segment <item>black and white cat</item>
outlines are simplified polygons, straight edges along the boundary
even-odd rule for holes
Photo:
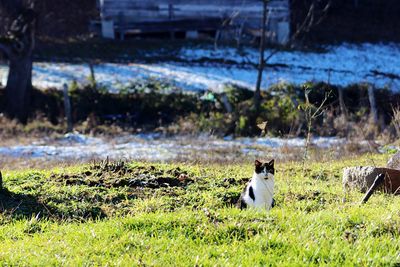
[[[238,206],[242,209],[250,207],[253,208],[261,208],[269,210],[273,207],[274,203],[273,195],[274,193],[274,176],[275,172],[274,165],[274,159],[266,163],[256,160],[255,163],[255,170],[253,174],[252,178],[246,186],[239,200]]]

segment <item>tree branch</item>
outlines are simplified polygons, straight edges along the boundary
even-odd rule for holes
[[[303,21],[301,25],[297,28],[295,32],[289,39],[287,43],[282,47],[278,47],[272,50],[268,56],[265,59],[264,63],[267,64],[267,63],[273,56],[279,52],[285,47],[289,47],[291,46],[301,33],[310,31],[311,28],[321,23],[326,16],[328,11],[329,10],[331,6],[332,0],[329,0],[324,7],[321,12],[322,13],[318,18],[316,22],[315,20],[316,6],[316,1],[313,1],[313,2],[310,6],[306,16]]]
[[[297,28],[295,32],[290,39],[289,44],[293,43],[293,42],[301,33],[310,31],[311,28],[321,23],[326,16],[328,11],[329,10],[331,6],[332,0],[329,0],[326,4],[322,10],[321,14],[317,20],[316,22],[315,20],[316,6],[316,1],[313,1],[304,20],[301,25]]]
[[[322,108],[323,108],[325,104],[329,97],[329,94],[331,93],[326,93],[328,94],[325,94],[324,100],[322,102],[315,112],[313,113],[312,117],[316,118],[317,117],[323,114]]]

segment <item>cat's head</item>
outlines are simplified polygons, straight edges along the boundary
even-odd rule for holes
[[[255,160],[255,173],[260,177],[264,179],[274,178],[275,171],[274,164],[274,160],[272,160],[268,162],[262,162],[258,160]]]

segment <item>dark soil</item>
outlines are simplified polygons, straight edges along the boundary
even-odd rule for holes
[[[186,171],[182,171],[179,167],[165,171],[157,170],[153,165],[148,168],[142,167],[129,167],[122,161],[113,163],[106,161],[98,163],[95,163],[86,170],[77,174],[54,174],[50,176],[50,180],[58,182],[68,186],[79,185],[84,185],[90,187],[96,187],[115,188],[127,186],[133,188],[148,188],[155,189],[165,187],[180,187],[185,188],[186,186],[194,181],[188,174]]]

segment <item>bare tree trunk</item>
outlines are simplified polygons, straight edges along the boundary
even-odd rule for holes
[[[12,19],[12,22],[5,37],[0,37],[0,50],[5,54],[9,61],[9,73],[7,83],[5,90],[6,96],[6,114],[12,118],[16,118],[21,122],[25,123],[27,119],[29,107],[30,95],[32,88],[32,54],[35,44],[34,40],[36,23],[36,14],[31,7],[24,7],[21,0],[0,0],[0,5]]]
[[[9,73],[7,83],[5,90],[7,104],[6,107],[6,112],[11,118],[16,118],[23,123],[26,123],[28,115],[28,111],[30,102],[30,96],[32,89],[32,61],[30,54],[20,58],[9,58]]]
[[[257,113],[258,113],[260,109],[261,97],[261,87],[262,79],[265,63],[265,44],[266,32],[267,12],[267,8],[268,0],[264,0],[263,3],[263,9],[262,28],[260,44],[259,52],[260,54],[259,58],[258,73],[255,91],[254,96],[254,104],[256,112]]]

